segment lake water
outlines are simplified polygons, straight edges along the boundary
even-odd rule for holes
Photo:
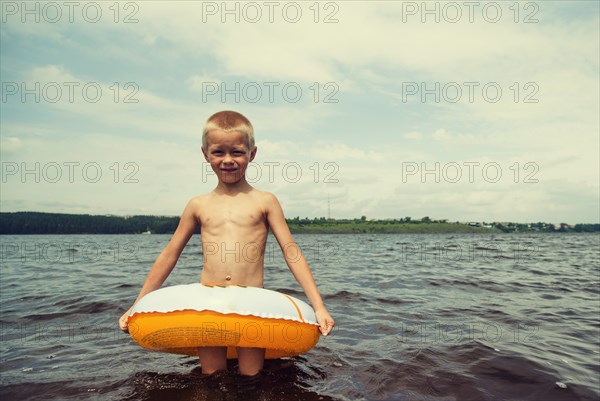
[[[262,377],[244,381],[235,373],[235,362],[230,363],[230,371],[210,377],[200,376],[197,358],[152,352],[140,347],[117,329],[117,319],[136,297],[149,268],[170,237],[166,235],[1,236],[1,360],[0,399],[5,400],[461,400],[599,400],[600,392],[600,236],[568,234],[386,235],[295,235],[317,279],[321,293],[337,325],[331,336],[322,338],[314,349],[300,357],[266,362]],[[266,255],[265,286],[307,300],[270,237]],[[198,235],[189,244],[165,286],[197,282],[202,260]]]

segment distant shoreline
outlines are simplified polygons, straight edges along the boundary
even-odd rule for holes
[[[315,234],[399,233],[487,233],[542,232],[562,233],[567,232],[600,232],[600,224],[580,224],[570,225],[562,222],[558,227],[552,224],[542,222],[525,224],[521,223],[494,222],[490,223],[480,222],[449,222],[445,220],[432,220],[427,217],[415,220],[409,217],[398,219],[370,220],[363,216],[355,219],[298,218],[285,219],[292,233]],[[68,214],[37,212],[1,212],[0,217],[0,235],[17,234],[173,234],[179,222],[179,216],[150,216],[146,215],[130,216]]]

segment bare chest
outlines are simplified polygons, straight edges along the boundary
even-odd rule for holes
[[[213,204],[203,215],[200,222],[206,227],[220,227],[232,225],[246,227],[264,224],[265,218],[263,211],[257,205],[252,202],[243,202],[221,201]]]

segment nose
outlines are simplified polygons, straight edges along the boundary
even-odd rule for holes
[[[233,159],[229,153],[226,153],[223,159],[223,163],[228,164],[229,164],[233,163]]]

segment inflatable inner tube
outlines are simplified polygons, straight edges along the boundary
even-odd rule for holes
[[[187,355],[198,355],[197,347],[214,346],[227,346],[227,358],[237,358],[236,347],[254,347],[266,349],[265,358],[270,359],[295,356],[307,352],[319,341],[320,333],[313,309],[303,301],[279,292],[255,287],[231,286],[209,286],[201,284],[191,284],[166,287],[152,292],[143,297],[133,308],[128,321],[130,335],[140,346],[156,351]]]

